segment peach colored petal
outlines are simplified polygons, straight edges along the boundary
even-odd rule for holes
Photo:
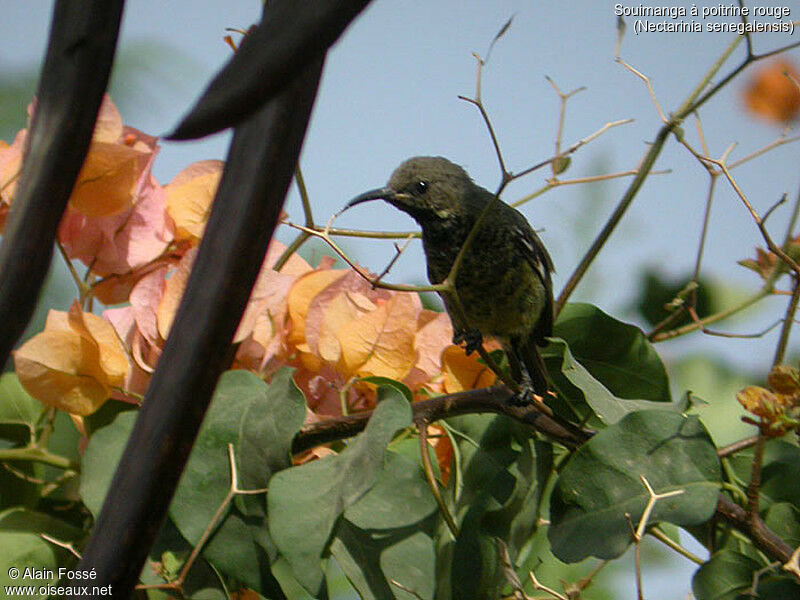
[[[136,327],[146,341],[153,345],[160,345],[164,338],[159,335],[157,312],[166,290],[166,278],[168,269],[162,266],[142,278],[133,288],[130,295],[131,308]]]
[[[279,272],[284,275],[291,275],[296,277],[314,270],[300,255],[295,252],[288,259]],[[286,249],[286,245],[274,239],[270,244],[264,263],[272,268],[276,262]],[[316,270],[322,270],[331,266],[326,262],[326,266],[321,266]]]
[[[160,300],[157,307],[156,312],[158,332],[162,339],[166,340],[175,316],[188,280],[195,257],[197,253],[197,249],[193,248],[182,258],[173,274],[166,280],[163,295]]]
[[[290,317],[292,321],[292,329],[289,335],[289,342],[296,346],[305,342],[305,320],[312,302],[320,292],[330,285],[346,275],[347,271],[331,270],[310,272],[300,277],[291,288],[288,298],[288,308]]]
[[[112,325],[107,320],[90,313],[83,313],[76,301],[68,313],[49,311],[44,331],[34,336],[19,348],[14,355],[16,372],[22,384],[29,393],[44,403],[74,414],[85,416],[97,410],[111,395],[113,388],[122,386],[129,372],[130,366],[124,349]]]
[[[123,213],[101,217],[90,216],[69,207],[59,229],[59,238],[69,258],[77,258],[91,267],[93,272],[102,277],[112,274],[128,274],[158,258],[166,249],[173,238],[173,226],[165,211],[165,193],[152,176],[148,176],[147,181],[141,188],[135,204]]]
[[[161,352],[160,348],[154,345],[150,345],[144,338],[138,328],[134,316],[134,309],[130,306],[120,308],[108,309],[101,315],[111,323],[125,347],[129,349],[131,357],[133,363],[123,385],[124,394],[113,393],[113,397],[129,401],[131,392],[140,396],[145,393],[153,371]]]
[[[166,209],[176,225],[176,238],[197,244],[202,236],[205,227],[212,202],[221,178],[224,162],[217,160],[207,160],[192,164],[177,175],[166,187]]]
[[[115,143],[122,137],[123,129],[122,118],[110,95],[106,94],[101,105],[93,134],[93,140],[103,142]]]
[[[467,356],[463,348],[452,345],[446,348],[442,355],[442,369],[444,376],[444,388],[447,393],[452,393],[489,386],[493,384],[496,378],[495,374],[483,364],[479,363],[477,353]]]
[[[120,339],[113,327],[108,321],[97,315],[83,312],[76,301],[72,306],[68,314],[70,326],[89,342],[97,346],[98,353],[96,366],[97,370],[96,377],[110,387],[121,387],[129,369],[129,362]]]
[[[136,199],[137,185],[143,170],[149,161],[150,153],[135,149],[123,144],[93,141],[72,193],[70,204],[72,208],[89,216],[100,217],[119,213],[132,207]]]
[[[338,331],[338,337],[342,350],[340,369],[346,378],[354,375],[361,376],[381,376],[401,380],[405,377],[414,365],[415,360],[414,343],[415,330],[414,325],[421,307],[419,297],[415,294],[397,293],[388,300],[380,302],[375,310],[349,322]]]
[[[19,174],[21,169],[24,146],[27,134],[27,130],[21,130],[15,137],[11,146],[2,141],[3,146],[0,146],[0,202],[7,206],[11,205],[16,192]]]
[[[382,289],[373,290],[370,284],[355,272],[348,270],[345,275],[321,290],[312,301],[305,319],[305,338],[312,352],[320,353],[319,347],[324,345],[326,353],[325,360],[336,362],[339,356],[337,333],[342,326],[349,321],[375,309],[375,302],[389,299],[393,293]]]
[[[441,373],[441,357],[443,350],[451,344],[453,333],[451,322],[447,314],[427,310],[423,310],[420,315],[421,325],[416,334],[414,344],[417,355],[416,366],[431,378]]]

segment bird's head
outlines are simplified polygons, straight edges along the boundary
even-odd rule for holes
[[[354,198],[346,205],[345,209],[370,200],[382,199],[410,215],[422,225],[435,221],[448,221],[459,217],[467,209],[466,200],[474,184],[464,169],[442,157],[414,157],[403,162],[393,173],[387,186],[366,192]]]

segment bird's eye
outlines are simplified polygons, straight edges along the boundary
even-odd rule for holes
[[[417,181],[414,185],[414,189],[415,193],[420,194],[424,194],[426,191],[428,187],[428,183],[425,181],[419,180],[421,181]]]

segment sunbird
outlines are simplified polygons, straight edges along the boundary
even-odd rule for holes
[[[512,378],[520,385],[519,401],[526,403],[544,398],[548,388],[547,373],[538,348],[552,335],[554,317],[551,275],[553,268],[552,260],[540,239],[522,214],[473,181],[463,168],[442,157],[419,156],[406,160],[392,174],[386,186],[363,193],[352,199],[343,210],[364,202],[381,199],[408,214],[420,225],[429,281],[433,284],[442,283],[448,276],[455,260],[487,203],[493,203],[490,211],[482,221],[457,271],[454,284],[457,300],[447,293],[440,293],[453,325],[455,345],[464,342],[467,355],[480,348],[484,336],[493,337],[501,343],[507,356]]]

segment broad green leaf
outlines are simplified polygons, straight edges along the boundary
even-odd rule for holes
[[[800,512],[793,504],[782,502],[771,505],[766,512],[764,519],[766,526],[792,547],[797,548],[800,544]]]
[[[400,391],[409,402],[413,402],[413,395],[410,389],[403,383],[387,377],[379,376],[371,376],[362,378],[360,380],[379,386],[384,385],[393,387]]]
[[[437,507],[421,467],[401,454],[390,451],[386,453],[386,462],[374,486],[359,500],[344,511],[344,516],[336,530],[336,536],[330,551],[362,598],[392,597],[386,590],[392,590],[395,597],[413,599],[412,595],[391,584],[393,579],[423,598],[432,598],[434,587],[434,567],[435,563],[431,516],[435,513]]]
[[[0,449],[6,449],[23,447],[35,440],[38,422],[44,409],[42,404],[28,394],[20,384],[16,374],[8,372],[0,375]],[[35,506],[40,494],[41,485],[35,482],[60,476],[62,471],[49,470],[40,464],[20,461],[13,464],[14,468],[18,473],[23,473],[26,479],[4,468],[0,468],[0,509],[16,506]]]
[[[0,513],[0,588],[9,585],[38,586],[55,585],[58,579],[58,567],[73,567],[76,561],[68,551],[42,538],[43,533],[66,543],[79,541],[83,534],[81,530],[45,514],[22,508],[13,508]],[[20,577],[12,578],[9,572],[12,566],[20,570]],[[32,597],[47,597],[46,594]],[[30,569],[26,575],[26,569]]]
[[[565,306],[555,324],[553,337],[561,338],[567,342],[573,356],[616,397],[621,398],[669,402],[671,397],[667,375],[663,364],[656,351],[638,328],[614,319],[593,305],[581,303],[572,303]]]
[[[389,451],[386,455],[382,471],[378,475],[373,487],[354,503],[345,509],[344,517],[354,525],[363,529],[374,529],[387,530],[413,526],[435,512],[437,507],[429,486],[420,465],[395,452]]]
[[[249,465],[242,470],[251,477],[268,475],[268,469],[282,462],[288,463],[288,444],[302,421],[287,405],[304,414],[301,395],[294,387],[288,370],[277,373],[270,387],[252,374],[242,371],[226,372],[221,378],[170,509],[170,515],[180,531],[193,544],[197,542],[225,498],[230,486],[230,473],[227,444],[246,440],[244,453]],[[269,545],[263,518],[257,524],[234,507],[229,508],[224,520],[217,527],[203,554],[219,570],[265,592],[277,588],[264,558],[265,547]],[[85,453],[81,478],[81,494],[88,508],[96,515],[99,511],[137,415],[134,410],[118,414],[111,422],[94,432]],[[274,437],[270,437],[269,416],[274,410],[274,415],[286,417],[282,430],[273,430]],[[237,464],[243,465],[242,456],[237,454]],[[247,483],[239,482],[244,489],[250,489]],[[256,440],[251,437],[264,434],[263,438]]]
[[[260,489],[266,487],[273,473],[291,466],[291,443],[302,426],[306,413],[305,399],[294,383],[291,369],[281,369],[273,377],[268,387],[262,382],[245,381],[257,396],[240,415],[237,455],[239,466],[240,486],[244,489]],[[249,515],[265,516],[266,506],[263,496],[240,496],[242,510]]]
[[[576,388],[580,391],[582,398],[571,398],[571,390],[559,385],[558,378],[554,378],[562,396],[575,401],[585,400],[599,418],[606,424],[612,424],[617,422],[627,414],[637,411],[650,409],[673,410],[680,413],[689,405],[685,402],[675,403],[668,403],[660,402],[656,404],[648,400],[636,400],[618,397],[611,393],[608,388],[595,378],[579,361],[575,359],[568,345],[562,339],[551,339],[546,352],[548,357],[560,357],[561,361],[559,368],[560,373]]]
[[[664,521],[681,526],[697,525],[713,516],[721,483],[721,472],[714,445],[697,417],[686,417],[665,411],[642,411],[629,414],[616,424],[604,429],[576,451],[562,470],[551,495],[551,526],[548,531],[553,553],[564,562],[577,562],[589,556],[612,560],[621,555],[632,540],[630,521],[637,526],[649,497],[640,477],[645,476],[657,494],[679,490],[684,493],[657,501],[649,519],[649,523]]]
[[[364,496],[376,484],[384,464],[386,447],[397,431],[411,424],[411,408],[402,394],[392,387],[383,387],[378,390],[379,402],[364,431],[352,441],[341,454],[282,471],[271,478],[268,499],[269,531],[280,552],[289,562],[297,580],[313,595],[318,595],[323,579],[321,560],[328,545],[336,522],[345,510]]]
[[[331,553],[361,597],[367,599],[396,598],[400,600],[433,599],[435,575],[435,561],[434,544],[430,532],[423,531],[421,527],[411,527],[403,529],[367,530],[359,528],[343,519],[337,529],[336,537],[331,544]],[[398,582],[403,588],[393,584]],[[404,590],[414,590],[412,594]]]
[[[795,580],[781,573],[779,569],[763,571],[764,565],[750,557],[728,550],[723,550],[714,554],[709,561],[700,567],[692,579],[692,590],[697,600],[745,600],[756,597],[762,600],[786,600],[800,597],[800,587]],[[758,571],[758,583],[755,595],[752,594]]]
[[[767,508],[774,503],[788,502],[800,510],[800,449],[794,444],[782,439],[773,439],[766,442],[762,461],[760,495],[760,505],[762,510]],[[750,448],[739,452],[727,459],[733,466],[738,476],[745,481],[749,480],[752,467],[753,449]]]
[[[477,502],[469,509],[459,525],[459,534],[453,549],[450,580],[453,600],[487,600],[498,597],[498,588],[503,585],[504,579],[500,565],[498,548],[495,542],[482,526],[481,521],[486,511],[486,507]]]
[[[762,481],[760,492],[769,502],[791,502],[796,508],[800,508],[800,449],[795,445],[783,440],[776,440],[766,445],[762,467]],[[749,479],[749,460],[746,473]]]
[[[738,553],[725,550],[714,554],[711,559],[698,569],[692,579],[692,590],[697,600],[737,600],[746,590],[750,589],[753,583],[753,573],[760,568],[759,563],[753,559]]]
[[[24,426],[33,431],[44,409],[43,405],[27,393],[14,373],[8,372],[0,375],[0,424],[16,424]]]
[[[455,436],[462,458],[463,489],[453,507],[459,526],[459,537],[452,543],[450,533],[441,530],[438,552],[437,597],[470,598],[497,598],[506,580],[498,570],[496,536],[506,541],[512,559],[516,559],[520,551],[535,533],[539,522],[542,488],[552,469],[552,454],[550,445],[538,443],[527,429],[507,419],[484,415],[469,415],[448,420],[449,425],[460,434]],[[455,476],[451,475],[448,492],[454,494]]]
[[[192,550],[192,546],[181,536],[171,519],[167,518],[155,542],[150,550],[148,558],[140,574],[140,583],[147,585],[157,585],[174,581],[179,574]],[[200,597],[223,600],[230,597],[224,593],[224,583],[220,580],[219,572],[214,570],[202,557],[198,557],[189,571],[182,587],[185,597],[193,599]],[[149,589],[146,596],[152,600],[174,600],[174,595],[167,590]]]
[[[269,386],[254,374],[244,371],[228,371],[221,377],[170,508],[170,515],[185,538],[195,545],[212,522],[214,516],[229,492],[231,481],[228,444],[233,444],[237,453],[236,459],[246,477],[238,484],[244,489],[265,488],[272,469],[288,465],[291,439],[302,424],[304,405],[302,396],[291,381],[291,370],[285,369],[276,374]],[[244,515],[236,506],[245,510],[264,503],[263,495],[248,497],[251,502],[229,507],[224,520],[216,526],[214,535],[203,550],[203,556],[222,572],[235,578],[254,590],[266,593],[279,586],[266,566],[269,562],[264,554],[272,545],[267,536],[264,513]]]
[[[126,411],[118,414],[112,422],[94,432],[84,454],[81,471],[80,492],[83,502],[96,518],[99,513],[132,429],[138,415],[138,411]]]

